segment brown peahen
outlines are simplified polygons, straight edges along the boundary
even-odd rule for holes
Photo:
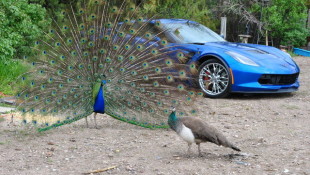
[[[40,132],[85,118],[93,113],[105,113],[117,119],[140,126],[150,128],[167,128],[166,118],[170,114],[169,110],[171,106],[178,106],[180,115],[187,113],[195,113],[197,109],[193,108],[194,98],[202,96],[201,92],[191,89],[192,75],[197,72],[195,64],[187,65],[183,64],[188,58],[186,54],[169,44],[163,34],[165,30],[159,30],[161,23],[153,17],[144,19],[140,7],[127,2],[99,1],[92,0],[80,4],[80,9],[70,8],[62,13],[64,17],[61,22],[54,21],[53,28],[46,32],[46,38],[36,42],[33,48],[38,53],[34,56],[25,58],[33,68],[19,79],[25,83],[22,91],[18,93],[18,108],[23,113],[24,123],[32,123],[37,125]]]
[[[177,115],[175,111],[174,107],[168,118],[168,123],[171,129],[173,129],[182,139],[188,143],[188,154],[190,154],[191,144],[196,143],[198,147],[199,156],[202,156],[200,147],[200,143],[206,142],[210,142],[218,145],[230,148],[236,151],[241,151],[240,149],[226,139],[226,137],[215,128],[209,125],[204,121],[201,119],[197,117],[177,117]]]

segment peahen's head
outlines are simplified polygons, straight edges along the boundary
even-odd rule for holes
[[[171,112],[169,116],[169,120],[173,120],[177,119],[176,112],[175,113],[176,109],[173,105],[171,108]]]
[[[177,111],[176,110],[176,109],[173,105],[171,108],[172,113],[173,112]]]
[[[176,115],[176,109],[175,107],[171,107],[171,111],[172,111],[168,118],[168,124],[170,127],[171,128],[174,130],[176,130],[178,118]]]

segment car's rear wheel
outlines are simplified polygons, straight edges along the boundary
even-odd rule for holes
[[[198,80],[200,88],[202,89],[207,97],[216,98],[220,98],[225,97],[229,94],[231,85],[231,78],[230,73],[227,67],[220,61],[216,59],[210,59],[206,61],[199,67],[199,75]]]

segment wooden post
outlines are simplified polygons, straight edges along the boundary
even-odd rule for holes
[[[307,27],[309,30],[310,28],[310,9],[308,9],[308,19],[307,24],[308,22]],[[310,7],[310,3],[309,1],[309,5]]]
[[[267,47],[269,42],[268,39],[268,31],[266,29],[266,45]]]
[[[220,34],[225,40],[226,38],[226,29],[227,17],[221,17],[221,25]]]

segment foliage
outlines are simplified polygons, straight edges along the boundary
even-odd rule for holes
[[[65,10],[69,5],[70,4],[74,7],[72,8],[76,8],[76,6],[83,0],[71,0],[67,1],[63,0],[29,0],[30,3],[35,3],[40,5],[44,8],[45,8],[49,17],[48,18],[52,19],[58,22],[60,22],[63,18],[63,16],[61,12]]]
[[[310,34],[306,27],[307,9],[305,0],[272,0],[268,6],[262,8],[262,20],[265,24],[264,29],[268,31],[270,35],[275,39],[276,45],[293,45],[296,47],[304,45],[306,41],[306,37]],[[260,5],[256,4],[256,9],[253,8],[253,11],[259,12],[261,9]]]
[[[15,94],[16,88],[21,86],[20,84],[16,84],[17,77],[26,72],[30,68],[21,60],[0,60],[0,92],[1,92],[7,95],[11,95]]]
[[[268,31],[268,35],[272,37],[275,46],[284,45],[293,45],[296,47],[304,45],[306,41],[306,37],[309,36],[309,31],[306,27],[306,21],[307,13],[306,0],[271,0],[267,1],[255,0],[227,0],[224,6],[223,11],[228,17],[228,29],[234,36],[233,40],[237,40],[236,38],[239,34],[244,32],[247,25],[249,22],[251,25],[251,30],[249,34],[252,35],[253,42],[265,41],[262,35],[266,35],[266,30]],[[248,20],[250,19],[256,19],[254,20]]]
[[[204,0],[181,0],[183,1],[177,0],[149,0],[145,2],[144,2],[143,6],[145,13],[145,14],[154,15],[158,15],[155,17],[160,18],[177,18],[193,20],[209,27],[210,28],[215,30],[218,24],[219,24],[218,20],[214,20],[211,18],[212,16],[208,9],[208,5],[206,1]]]
[[[29,4],[27,0],[7,0],[3,1],[0,1],[0,56],[0,60],[7,60],[31,54],[31,49],[29,48],[34,42],[38,37],[42,36],[42,30],[46,28],[49,24],[49,20],[44,17],[46,13],[44,8],[39,5],[35,4]]]
[[[271,6],[264,9],[264,19],[268,24],[266,29],[270,31],[272,36],[278,38],[280,43],[285,45],[289,45],[290,43],[295,46],[302,46],[306,43],[306,38],[309,34],[309,32],[306,28],[307,7],[305,5],[305,0],[273,0]]]

